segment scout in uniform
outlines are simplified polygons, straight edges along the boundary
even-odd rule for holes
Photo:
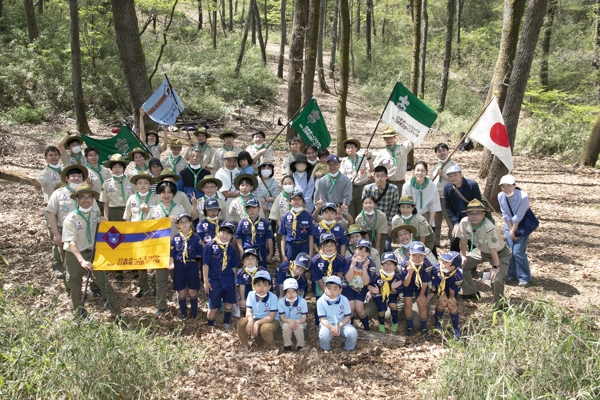
[[[441,212],[436,213],[434,221],[435,221],[435,245],[440,247],[440,240],[442,221],[445,220],[449,228],[449,239],[452,238],[451,234],[453,225],[454,225],[446,210],[444,195],[444,187],[448,182],[448,178],[447,173],[450,168],[459,164],[449,158],[449,148],[447,144],[443,143],[439,143],[434,150],[439,161],[433,169],[431,177],[432,182],[436,183],[440,200],[441,208]]]
[[[211,163],[215,153],[215,149],[207,143],[207,139],[211,137],[211,133],[210,135],[205,127],[201,127],[196,130],[195,127],[187,127],[188,132],[196,134],[197,140],[196,146],[189,147],[186,152],[185,157],[188,161],[192,149],[199,149],[201,156],[201,161],[200,163],[204,168],[209,170],[213,176],[216,171],[210,167],[210,163]]]
[[[449,311],[455,338],[460,340],[461,332],[459,326],[459,313],[457,303],[458,293],[461,287],[463,276],[462,271],[460,267],[463,260],[459,252],[451,251],[440,256],[441,263],[435,266],[432,271],[431,289],[438,295],[438,303],[435,310],[435,328],[441,331],[442,327],[440,320],[443,317],[446,307]]]
[[[288,175],[282,178],[282,190],[278,196],[275,199],[269,213],[269,219],[275,223],[274,231],[276,234],[276,247],[279,254],[283,254],[286,249],[281,247],[281,235],[278,233],[280,228],[280,223],[284,214],[291,210],[290,196],[294,189],[294,181],[292,176]]]
[[[236,282],[239,298],[239,305],[241,313],[245,315],[246,305],[246,300],[247,296],[253,289],[253,281],[255,274],[259,271],[266,271],[268,270],[258,264],[258,254],[256,250],[257,249],[249,248],[242,252],[241,260],[242,264],[241,268],[238,269],[236,276]]]
[[[283,175],[291,175],[292,171],[290,168],[290,164],[296,160],[297,156],[301,154],[300,150],[301,148],[301,141],[299,137],[292,137],[288,142],[288,148],[290,152],[287,156],[285,156],[283,160],[282,169]]]
[[[321,214],[322,218],[316,225],[315,248],[317,252],[320,245],[320,238],[323,233],[330,233],[334,235],[337,243],[337,252],[342,255],[346,253],[346,248],[349,242],[345,234],[345,229],[336,221],[337,211],[337,207],[335,203],[328,202],[318,206],[321,208]],[[317,203],[320,204],[321,200]]]
[[[217,236],[220,226],[223,224],[224,220],[219,217],[221,211],[219,203],[215,198],[210,197],[205,200],[204,211],[205,218],[199,220],[196,229],[196,231],[203,242],[203,245],[207,245],[213,241]]]
[[[219,190],[222,186],[222,182],[211,175],[206,175],[197,183],[197,189],[203,192],[205,194],[200,198],[196,198],[194,193],[192,193],[191,204],[192,202],[192,212],[191,214],[195,221],[200,220],[205,218],[205,207],[206,201],[209,197],[215,199],[218,203],[220,211],[218,216],[221,221],[229,220],[228,207],[222,194],[219,194]]]
[[[409,258],[409,250],[417,232],[416,228],[411,225],[399,225],[394,228],[390,234],[393,240],[393,246],[397,247],[394,253],[400,262]],[[437,264],[437,259],[430,249],[425,248],[426,259],[433,265]]]
[[[366,229],[361,225],[355,224],[350,225],[346,234],[349,244],[346,251],[344,255],[344,259],[348,259],[354,255],[358,241],[364,239],[368,240],[368,233]],[[376,272],[381,269],[381,265],[380,256],[378,250],[374,248],[371,248],[370,256],[372,261],[375,263]]]
[[[282,262],[295,259],[300,252],[308,253],[312,258],[314,241],[314,235],[316,235],[316,230],[314,226],[312,216],[304,209],[305,203],[302,191],[293,191],[290,197],[291,209],[282,216],[278,232],[281,236],[281,248],[285,250],[282,256]]]
[[[431,278],[432,264],[425,258],[425,247],[423,243],[416,241],[411,243],[409,251],[409,258],[402,261],[400,265],[401,271],[400,275],[403,282],[404,306],[404,312],[407,325],[406,336],[414,336],[414,329],[412,311],[413,299],[417,298],[417,304],[419,312],[420,324],[420,329],[421,333],[426,340],[430,339],[427,327],[427,291]]]
[[[157,177],[162,173],[163,169],[162,163],[161,163],[159,159],[155,158],[153,158],[149,160],[148,165],[148,171],[152,177],[156,178]],[[151,192],[155,194],[156,194],[156,183],[154,183],[151,187]],[[137,173],[140,173],[144,171],[141,171]]]
[[[259,203],[257,199],[249,198],[246,203],[247,217],[242,219],[237,226],[235,235],[240,254],[244,253],[246,249],[255,249],[258,256],[260,266],[267,268],[273,257],[273,234],[270,223],[267,219],[259,217]]]
[[[399,193],[402,191],[402,187],[405,182],[406,169],[407,165],[407,155],[413,148],[413,144],[409,139],[400,144],[396,144],[396,132],[391,128],[387,128],[382,135],[386,145],[385,149],[381,150],[374,161],[374,166],[383,165],[388,170],[388,179],[389,183],[396,185]]]
[[[247,202],[251,199],[255,199],[252,193],[258,186],[258,181],[254,175],[246,174],[239,174],[234,181],[234,187],[239,191],[239,195],[237,197],[233,198],[229,206],[228,212],[230,221],[237,225],[241,220],[248,217],[246,206]],[[260,218],[264,218],[264,214],[259,206],[259,214]]]
[[[251,156],[253,160],[253,165],[255,169],[255,172],[258,172],[258,168],[262,163],[267,162],[272,162],[275,160],[272,149],[266,147],[264,143],[266,136],[262,130],[259,130],[252,133],[251,137],[252,137],[253,144],[247,147],[246,150]]]
[[[189,214],[183,213],[177,216],[177,225],[180,231],[171,238],[170,260],[168,269],[173,271],[173,288],[178,294],[178,299],[180,310],[180,318],[185,319],[187,315],[187,294],[190,298],[190,318],[194,320],[197,316],[198,306],[198,292],[200,288],[200,280],[198,266],[198,261],[201,257],[202,252],[202,248],[199,237],[191,230],[192,224],[192,219]]]
[[[254,290],[248,293],[246,301],[246,315],[238,321],[237,329],[241,344],[241,350],[245,351],[248,347],[248,337],[254,338],[260,335],[263,339],[268,350],[273,347],[274,339],[273,334],[279,329],[278,300],[277,296],[269,291],[271,286],[271,275],[266,271],[258,271],[253,279]]]
[[[109,160],[105,162],[105,166],[112,171],[112,177],[108,179],[104,182],[102,191],[100,194],[100,200],[104,205],[104,217],[110,221],[124,221],[124,213],[127,202],[130,196],[135,192],[129,178],[124,173],[126,163],[121,154],[113,154]]]
[[[66,281],[70,291],[70,296],[73,309],[83,316],[87,315],[86,310],[81,308],[82,304],[82,280],[89,272],[99,288],[102,295],[107,301],[111,314],[118,320],[122,319],[119,303],[110,283],[106,278],[104,271],[94,271],[91,257],[95,242],[95,232],[101,218],[99,210],[93,210],[94,201],[98,199],[98,194],[87,184],[82,184],[70,195],[70,199],[77,202],[77,207],[65,217],[63,228],[63,236],[65,256]]]
[[[325,295],[320,298],[317,302],[317,313],[320,321],[319,340],[321,349],[329,352],[331,348],[330,344],[333,337],[343,336],[345,339],[345,351],[351,351],[355,348],[358,335],[356,328],[352,325],[351,320],[352,313],[348,299],[341,294],[342,288],[342,284],[341,279],[337,276],[333,275],[328,277],[325,283]]]
[[[414,235],[415,238],[424,243],[426,238],[431,235],[432,231],[425,217],[417,213],[416,207],[412,196],[406,195],[400,198],[398,202],[398,213],[393,217],[392,224],[393,229],[399,225],[410,225],[414,227],[416,231]],[[391,240],[395,240],[393,236]]]
[[[173,198],[173,202],[177,203],[183,207],[186,213],[190,214],[193,212],[191,203],[186,194],[177,190]],[[165,168],[159,176],[155,177],[155,182],[165,181],[169,181],[175,183],[180,180],[179,175],[175,174],[173,170],[169,168]]]
[[[368,195],[362,199],[362,209],[354,222],[363,226],[369,233],[369,238],[378,252],[382,252],[385,246],[385,242],[388,232],[388,220],[386,215],[381,211],[376,208],[376,200],[373,196]]]
[[[348,213],[355,219],[361,210],[362,191],[369,180],[368,172],[374,170],[371,153],[367,150],[366,154],[357,154],[361,147],[360,141],[356,139],[347,139],[342,144],[346,152],[347,156],[341,160],[341,164],[340,171],[345,175],[349,177],[352,183],[352,196]]]
[[[88,170],[88,176],[91,181],[92,189],[98,193],[101,193],[104,182],[110,178],[111,174],[108,169],[104,166],[98,163],[99,157],[99,152],[97,148],[93,146],[86,148],[84,152],[86,160],[85,166]],[[99,205],[102,207],[103,210],[103,205]]]
[[[197,149],[192,149],[190,153],[189,165],[179,173],[180,179],[177,183],[178,191],[183,192],[187,195],[190,200],[192,196],[199,198],[203,197],[204,193],[198,189],[198,183],[205,177],[211,174],[209,170],[204,168],[201,164],[201,152]]]
[[[79,132],[74,133],[69,133],[62,138],[58,145],[59,150],[64,148],[64,151],[61,151],[61,160],[64,166],[75,165],[85,165],[85,158],[82,152],[83,139],[81,137]]]
[[[304,332],[306,325],[306,319],[308,312],[308,308],[306,300],[298,294],[298,282],[292,278],[288,278],[283,283],[283,293],[284,297],[280,298],[278,302],[278,309],[284,342],[283,352],[292,352],[292,334],[294,334],[297,343],[296,350],[299,351],[305,347]]]
[[[219,137],[224,143],[222,147],[216,150],[210,165],[211,171],[216,171],[223,167],[223,161],[225,153],[230,152],[234,152],[236,156],[243,150],[233,144],[238,135],[230,128],[225,128],[219,136]]]
[[[345,271],[345,260],[337,251],[337,243],[334,235],[330,233],[322,233],[320,239],[320,251],[311,259],[311,274],[312,290],[317,300],[321,297],[325,289],[325,280],[332,275],[336,275],[341,278]],[[315,311],[315,322],[318,326],[319,320],[318,316]]]
[[[215,178],[219,179],[222,183],[222,187],[219,190],[226,200],[228,207],[231,203],[233,198],[240,196],[234,184],[235,178],[238,176],[239,172],[237,160],[237,156],[235,152],[226,152],[223,156],[223,161],[224,165],[215,174]]]
[[[362,239],[357,243],[354,255],[346,260],[344,280],[348,284],[343,286],[342,294],[347,298],[350,304],[352,313],[356,312],[363,325],[365,331],[370,331],[369,319],[365,311],[364,304],[368,290],[368,286],[370,282],[370,276],[376,272],[375,264],[370,257],[371,243],[367,240]]]
[[[474,284],[471,274],[467,272],[484,262],[488,262],[492,264],[491,277],[494,304],[500,307],[500,301],[504,295],[504,280],[507,275],[512,253],[510,249],[497,231],[494,223],[485,217],[487,209],[479,200],[475,199],[467,204],[466,212],[467,216],[460,221],[457,238],[460,237],[460,245],[464,275],[462,290],[464,299],[478,299],[480,295]],[[468,246],[468,240],[472,241],[470,246]]]
[[[150,159],[150,154],[141,148],[136,146],[132,151],[128,153],[128,159],[134,160],[125,168],[125,174],[129,177],[133,176],[142,171],[149,171],[146,161]]]
[[[383,254],[381,259],[382,269],[379,271],[371,274],[368,289],[377,307],[378,322],[379,322],[378,328],[380,333],[385,333],[385,314],[389,306],[391,317],[391,332],[397,332],[398,328],[398,297],[402,292],[402,279],[397,268],[398,261],[394,253],[388,252]]]
[[[140,107],[140,138],[141,142],[146,144],[151,153],[154,158],[160,159],[161,153],[167,150],[167,145],[166,145],[169,141],[168,128],[167,130],[165,126],[163,129],[164,137],[164,143],[160,143],[159,136],[157,132],[151,129],[146,135],[143,119],[146,112]]]
[[[181,153],[182,149],[182,142],[178,139],[172,139],[170,143],[170,152],[167,157],[163,158],[161,161],[162,165],[166,168],[170,168],[174,170],[178,174],[184,169],[188,166],[188,162]]]
[[[307,253],[299,253],[293,261],[285,262],[280,264],[276,272],[276,293],[279,298],[284,297],[284,292],[282,286],[284,281],[291,278],[297,281],[298,285],[297,292],[300,297],[304,297],[308,290],[308,280],[306,274],[306,272],[309,268],[310,259]]]

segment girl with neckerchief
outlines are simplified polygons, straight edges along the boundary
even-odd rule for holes
[[[361,225],[357,224],[353,224],[348,227],[346,234],[349,243],[347,247],[344,255],[345,259],[353,256],[355,252],[358,241],[364,239],[368,240],[368,231]],[[381,262],[379,253],[376,249],[372,247],[370,255],[375,264],[376,269],[378,272],[381,268]]]
[[[105,180],[109,179],[111,176],[110,171],[106,167],[99,163],[99,152],[97,148],[93,146],[85,148],[84,153],[86,161],[85,167],[86,166],[88,170],[88,183],[90,183],[94,191],[98,193],[102,192],[102,186]],[[103,205],[99,203],[100,208],[103,209]]]
[[[261,130],[252,133],[252,138],[253,144],[247,147],[246,150],[251,156],[253,161],[252,164],[255,174],[259,172],[260,165],[266,162],[273,162],[275,159],[273,153],[273,151],[264,144],[266,138],[265,133]]]
[[[402,196],[398,202],[398,213],[392,218],[392,229],[400,225],[410,225],[415,228],[414,239],[424,242],[431,233],[432,231],[427,221],[423,216],[418,214],[412,196]],[[390,239],[394,240],[395,239],[392,235]]]
[[[146,112],[140,107],[140,121],[142,121],[140,124],[140,138],[141,142],[146,144],[147,147],[150,151],[152,157],[160,159],[161,153],[167,150],[167,143],[169,142],[169,138],[168,129],[165,127],[162,129],[164,133],[164,139],[163,143],[160,143],[159,136],[157,132],[153,130],[148,131],[148,133],[145,132],[145,127],[143,122],[143,118]]]
[[[358,214],[355,220],[355,223],[363,226],[369,233],[369,240],[373,243],[373,247],[380,253],[384,246],[388,232],[387,217],[384,213],[376,208],[375,198],[369,194],[362,199],[362,206],[363,210]]]
[[[149,171],[148,166],[146,162],[151,158],[149,153],[139,147],[135,147],[132,151],[128,153],[128,158],[133,161],[129,163],[124,173],[129,177],[135,176],[138,172],[143,171]]]
[[[363,325],[364,331],[370,331],[368,316],[365,311],[365,307],[364,303],[368,292],[368,286],[370,282],[370,275],[376,271],[375,264],[370,256],[371,248],[371,242],[363,239],[358,241],[355,250],[354,255],[346,260],[346,267],[342,287],[342,294],[348,298],[350,305],[352,314],[356,313]]]

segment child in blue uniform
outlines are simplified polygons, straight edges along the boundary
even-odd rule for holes
[[[407,324],[407,329],[406,336],[410,336],[414,335],[414,329],[412,311],[413,299],[416,298],[419,312],[420,322],[420,330],[423,336],[426,340],[430,340],[427,327],[427,311],[426,307],[427,301],[427,291],[429,283],[431,280],[431,271],[433,267],[429,261],[425,256],[426,252],[424,244],[418,241],[413,241],[409,249],[409,258],[401,262],[401,276],[403,283],[404,305],[405,317]]]
[[[258,255],[256,249],[250,248],[244,251],[242,255],[242,266],[238,271],[236,277],[236,284],[238,288],[239,300],[239,305],[242,316],[245,312],[246,306],[246,297],[249,292],[253,290],[252,284],[254,276],[259,270],[267,270],[258,264]]]
[[[314,237],[317,233],[313,223],[313,218],[305,209],[305,199],[302,191],[295,190],[290,196],[291,210],[284,214],[281,221],[278,234],[282,235],[281,247],[285,249],[285,253],[282,257],[282,262],[286,262],[295,258],[300,252],[308,253],[311,258],[313,254]]]
[[[352,313],[356,312],[363,325],[365,331],[370,331],[369,319],[365,311],[364,304],[368,290],[368,286],[370,282],[370,275],[374,274],[376,270],[374,261],[370,258],[371,244],[368,240],[362,239],[357,243],[354,255],[346,260],[344,277],[347,284],[343,289],[342,293],[349,301],[351,307]]]
[[[246,350],[248,343],[248,337],[255,338],[260,334],[264,341],[267,348],[272,348],[274,341],[273,335],[279,328],[278,317],[278,299],[276,295],[269,291],[271,286],[271,275],[266,271],[259,271],[255,274],[253,282],[254,290],[248,293],[246,301],[246,315],[238,321],[237,328],[242,350]]]
[[[173,286],[178,295],[180,311],[180,318],[184,320],[187,315],[187,294],[189,294],[190,300],[190,318],[193,319],[197,317],[198,303],[198,291],[200,288],[200,280],[198,266],[198,259],[200,259],[202,252],[201,239],[191,230],[192,222],[192,216],[186,213],[183,213],[177,216],[177,225],[179,232],[171,238],[170,260],[168,269],[173,271]]]
[[[346,249],[349,243],[348,239],[345,234],[345,229],[337,220],[337,207],[335,203],[327,202],[329,203],[323,203],[322,200],[317,202],[317,205],[323,204],[321,213],[322,219],[315,225],[316,231],[315,241],[316,249],[320,243],[319,239],[322,233],[330,233],[335,236],[337,244],[337,252],[343,255],[346,253]],[[313,216],[315,217],[316,210]]]
[[[208,306],[209,308],[207,316],[209,326],[214,326],[214,321],[217,311],[224,302],[224,329],[231,329],[230,321],[233,305],[237,299],[235,288],[235,276],[237,273],[237,269],[240,264],[237,252],[231,242],[235,229],[233,224],[229,222],[224,222],[220,227],[216,238],[204,247],[202,256],[203,264],[203,272],[204,288],[208,298]]]
[[[299,253],[293,261],[281,263],[276,272],[276,294],[281,299],[284,295],[283,285],[284,281],[291,278],[297,281],[298,286],[297,291],[300,297],[304,298],[308,290],[308,280],[306,274],[306,272],[309,268],[310,257],[305,253]]]
[[[345,338],[345,351],[351,351],[355,349],[358,333],[351,322],[351,314],[350,305],[348,299],[341,294],[342,288],[342,284],[341,279],[337,276],[333,275],[328,277],[325,283],[325,295],[320,298],[317,302],[317,311],[320,321],[319,338],[321,350],[329,351],[331,341],[333,337],[342,336]]]
[[[432,290],[437,294],[439,299],[435,312],[435,328],[442,331],[442,326],[439,320],[443,317],[446,307],[449,311],[455,338],[460,340],[461,332],[459,326],[459,313],[457,305],[457,300],[463,277],[462,270],[460,269],[462,260],[461,254],[455,251],[451,251],[440,256],[442,263],[433,267],[432,272],[432,283],[431,281]]]
[[[288,278],[283,283],[283,292],[285,297],[279,299],[278,307],[284,342],[283,352],[288,352],[292,351],[292,332],[296,338],[298,351],[302,349],[305,345],[304,336],[304,331],[306,324],[306,318],[308,311],[307,301],[298,294],[298,282],[292,278]]]
[[[274,246],[273,245],[273,234],[270,221],[259,216],[259,201],[255,198],[251,198],[246,201],[246,211],[249,217],[241,219],[238,225],[235,236],[237,240],[237,245],[241,254],[247,249],[254,249],[258,257],[259,265],[266,269],[272,259]]]
[[[334,235],[329,233],[323,233],[320,238],[320,248],[319,253],[315,255],[311,261],[311,272],[312,290],[317,300],[321,297],[325,289],[325,280],[330,276],[335,275],[342,278],[345,270],[345,260],[337,251],[337,243]],[[315,309],[315,323],[319,325],[319,319]]]
[[[390,308],[392,324],[391,328],[391,332],[397,332],[398,328],[398,314],[397,299],[402,289],[402,280],[399,272],[397,268],[398,261],[394,253],[388,252],[383,254],[381,261],[382,265],[382,269],[378,272],[371,274],[368,289],[372,296],[372,298],[377,307],[379,325],[378,328],[380,333],[385,333],[385,313],[388,307]]]
[[[208,197],[205,201],[204,207],[205,211],[205,219],[199,220],[196,229],[197,235],[201,238],[203,246],[209,244],[216,236],[220,226],[224,222],[219,220],[218,216],[220,212],[220,206],[218,200],[212,197]]]

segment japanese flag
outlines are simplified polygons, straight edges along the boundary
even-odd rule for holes
[[[496,99],[494,97],[475,124],[469,135],[470,139],[474,140],[491,151],[496,157],[502,161],[509,171],[513,170],[512,154],[508,136],[504,122]]]

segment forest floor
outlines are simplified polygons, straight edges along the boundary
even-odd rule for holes
[[[239,342],[235,331],[224,331],[218,318],[216,329],[208,328],[205,316],[183,323],[177,317],[177,302],[169,301],[168,313],[155,319],[155,300],[150,294],[139,300],[132,296],[137,292],[136,282],[127,276],[122,286],[111,280],[131,329],[136,329],[144,321],[155,321],[154,334],[171,335],[177,329],[192,347],[205,350],[186,374],[169,385],[167,392],[178,398],[196,398],[200,396],[227,398],[355,398],[359,397],[388,398],[401,393],[415,393],[420,398],[424,385],[433,384],[437,362],[445,352],[444,341],[438,334],[431,343],[423,341],[420,335],[404,340],[402,323],[394,345],[390,345],[389,334],[379,334],[383,341],[360,340],[354,353],[345,354],[339,340],[330,354],[318,353],[318,334],[310,315],[308,321],[308,348],[301,352],[281,354],[277,350],[265,351],[258,340],[251,352],[244,355],[237,353]],[[540,228],[530,237],[528,253],[535,284],[526,289],[507,285],[505,295],[513,302],[549,301],[578,313],[600,302],[600,284],[597,273],[600,257],[600,205],[600,171],[590,168],[575,168],[565,165],[559,156],[551,158],[531,158],[516,154],[514,174],[519,186],[529,194],[532,208],[540,220]],[[51,276],[51,248],[44,222],[42,195],[24,180],[16,178],[43,169],[44,163],[41,155],[46,146],[57,142],[60,133],[75,126],[75,121],[58,116],[38,125],[25,125],[0,128],[15,148],[2,155],[0,191],[8,193],[0,203],[0,250],[10,264],[1,278],[4,295],[31,308],[48,308],[48,320],[71,318],[71,306],[60,282]],[[286,116],[287,82],[280,81],[278,98],[262,108],[258,114],[231,121],[227,124],[241,134],[239,146],[250,144],[249,133],[259,126],[271,138],[277,133],[276,118]],[[350,88],[347,123],[348,137],[358,138],[363,144],[367,143],[379,114],[353,100],[353,84]],[[461,322],[483,319],[492,312],[490,286],[478,280],[477,284],[484,298],[479,302],[460,301]],[[431,164],[435,162],[434,145],[444,141],[452,148],[458,143],[455,133],[432,130],[415,152],[415,160],[424,160]],[[456,153],[454,158],[461,166],[466,177],[475,179],[481,157],[480,151]],[[335,132],[336,96],[315,93],[330,132]],[[100,300],[89,299],[89,309],[98,320],[109,320]],[[268,64],[276,71],[278,44],[269,44]],[[93,120],[90,127],[101,136],[109,136],[110,128]],[[374,151],[384,148],[383,140],[377,134],[371,146]],[[286,151],[276,151],[276,159],[282,160]],[[448,241],[444,239],[441,251],[447,251]],[[206,310],[205,298],[201,297],[201,309]],[[277,333],[277,344],[281,346],[281,334]],[[180,138],[187,143],[187,137],[180,133]],[[463,340],[470,340],[467,331]]]

